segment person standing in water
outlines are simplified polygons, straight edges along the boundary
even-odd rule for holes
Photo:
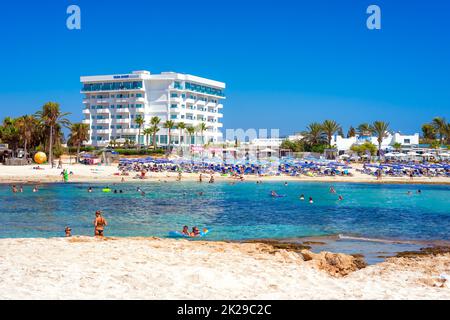
[[[309,203],[312,204],[313,202],[313,198],[311,197],[309,197]]]
[[[94,221],[95,235],[96,236],[104,237],[104,229],[107,225],[107,223],[106,219],[102,216],[102,212],[98,210],[95,214],[96,217]]]

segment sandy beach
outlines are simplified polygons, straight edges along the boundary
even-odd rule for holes
[[[372,176],[366,175],[356,171],[357,168],[362,168],[362,164],[352,164],[353,169],[349,170],[354,176],[329,176],[315,177],[301,176],[297,177],[287,176],[267,176],[259,177],[249,175],[245,176],[245,180],[250,181],[262,180],[263,181],[297,181],[320,182],[339,182],[362,183],[388,183],[411,184],[450,184],[450,179],[445,177],[416,177],[412,180],[408,177],[384,177],[381,181]],[[152,172],[147,174],[146,179],[133,179],[133,172],[128,176],[119,176],[114,174],[119,173],[116,163],[110,166],[89,166],[76,164],[63,166],[74,174],[70,176],[70,182],[99,183],[120,183],[124,177],[125,182],[135,182],[176,181],[178,173]],[[40,170],[32,169],[38,165],[20,166],[8,166],[0,165],[0,183],[43,183],[62,182],[61,169],[52,168],[48,165],[40,165]],[[182,181],[198,181],[198,174],[190,173],[182,173]],[[215,174],[215,180],[222,181],[230,181],[234,179],[229,177],[225,177]]]
[[[266,244],[254,243],[195,242],[183,240],[148,238],[121,238],[99,239],[85,237],[32,239],[0,239],[0,299],[450,299],[450,285],[438,277],[443,274],[450,274],[450,254],[411,258],[390,258],[385,262],[352,272],[345,276],[332,275],[315,260],[306,261],[301,254],[284,250],[275,250]]]

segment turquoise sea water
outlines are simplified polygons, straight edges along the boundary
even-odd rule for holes
[[[440,240],[450,240],[450,186],[416,185],[334,184],[337,194],[330,194],[328,183],[289,183],[288,187],[279,182],[257,184],[253,182],[202,184],[196,182],[156,183],[140,184],[118,184],[109,187],[123,190],[124,194],[102,193],[103,185],[93,185],[94,193],[87,193],[88,184],[64,184],[42,185],[39,193],[32,193],[32,186],[24,186],[24,193],[13,194],[7,185],[0,186],[0,238],[25,237],[45,237],[64,236],[64,226],[70,225],[73,235],[93,235],[94,210],[103,210],[109,225],[104,233],[108,236],[152,236],[165,237],[170,230],[181,230],[183,225],[205,227],[214,229],[206,238],[212,240],[237,240],[259,238],[289,238],[343,234],[343,235],[381,239]],[[273,198],[269,195],[272,190],[287,197]],[[136,190],[138,186],[147,193],[142,197]],[[299,201],[299,194],[305,194],[306,201]],[[339,194],[344,196],[343,202],[336,200]],[[307,198],[313,196],[314,204],[309,204]],[[415,193],[418,189],[422,190],[421,194]]]

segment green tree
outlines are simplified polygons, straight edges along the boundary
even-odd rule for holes
[[[347,134],[347,138],[355,137],[356,135],[356,131],[354,127],[352,126],[350,126],[350,127]]]
[[[325,138],[323,129],[321,124],[319,123],[314,122],[309,125],[306,129],[306,131],[302,132],[304,142],[305,142],[310,145],[319,145],[325,142]]]
[[[435,127],[431,124],[426,124],[422,125],[422,131],[424,140],[428,143],[434,140],[436,140],[436,132]]]
[[[341,127],[336,121],[332,120],[325,120],[322,125],[322,129],[325,134],[327,138],[327,142],[329,147],[331,148],[331,144],[332,136],[339,131],[343,129]]]
[[[168,146],[169,154],[171,151],[171,132],[173,128],[174,130],[175,125],[174,121],[170,120],[168,120],[164,123],[163,127],[168,130]]]
[[[150,121],[153,138],[153,146],[155,150],[157,146],[156,141],[156,135],[159,130],[159,125],[161,121],[161,120],[159,117],[156,116],[152,117]]]
[[[207,125],[203,122],[201,122],[198,126],[198,132],[199,132],[201,136],[202,144],[205,144],[204,137],[204,131],[208,130],[207,129]]]
[[[143,133],[146,138],[146,145],[148,149],[149,146],[149,136],[153,133],[152,128],[148,128],[144,129]]]
[[[141,147],[140,140],[141,134],[141,130],[145,122],[144,117],[143,119],[142,115],[137,115],[135,119],[135,123],[137,124],[139,129],[138,130],[138,134],[137,147],[139,151]]]
[[[364,123],[362,124],[361,124],[357,127],[357,131],[360,137],[361,136],[369,136],[371,135],[373,131],[371,125],[368,123]]]
[[[394,150],[399,151],[401,150],[402,146],[402,144],[398,142],[394,143],[393,146]]]
[[[84,142],[85,141],[89,140],[89,127],[87,124],[79,123],[73,123],[70,128],[71,132],[69,136],[69,140],[73,145],[77,146],[77,151],[76,162],[79,163],[80,159],[80,151],[81,147]]]
[[[71,113],[63,113],[61,112],[59,104],[54,102],[47,102],[42,108],[42,110],[36,113],[37,118],[48,128],[49,132],[49,163],[53,166],[53,147],[55,135],[55,128],[67,127],[67,129],[70,125],[70,121],[65,117]],[[62,132],[59,130],[58,135]]]
[[[389,123],[381,121],[375,121],[372,126],[372,131],[375,135],[377,137],[378,147],[378,151],[380,156],[381,146],[383,139],[387,137],[389,132],[388,133],[389,127]]]
[[[27,154],[28,148],[27,150],[28,145],[32,140],[33,134],[37,126],[38,121],[34,116],[28,115],[24,115],[16,120],[16,125],[20,135],[20,139],[24,142],[24,152],[26,156]]]
[[[189,136],[189,145],[192,145],[192,138],[195,134],[196,130],[195,127],[189,126],[191,127],[187,127],[186,130]]]
[[[179,122],[177,125],[178,130],[179,128],[180,134],[180,140],[183,140],[181,141],[180,142],[180,146],[182,142],[184,143],[185,138],[184,136],[184,132],[186,128],[186,124],[183,122]]]
[[[367,141],[363,143],[365,144],[357,145],[355,144],[351,146],[350,150],[354,151],[355,152],[359,155],[361,156],[367,153],[367,151],[369,151],[371,155],[375,155],[377,151],[377,146],[372,143],[368,141]]]

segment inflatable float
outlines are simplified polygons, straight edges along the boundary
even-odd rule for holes
[[[209,229],[204,228],[197,237],[193,237],[186,235],[179,231],[170,231],[168,235],[168,237],[173,238],[197,238],[206,236],[211,230]]]

